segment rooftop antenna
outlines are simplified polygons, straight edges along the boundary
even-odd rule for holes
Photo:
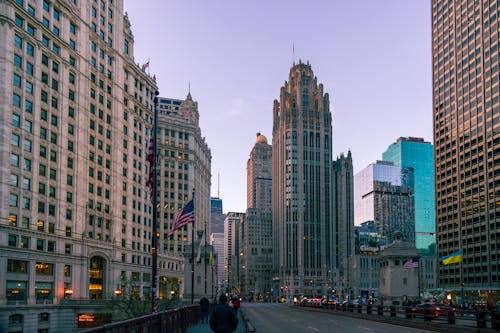
[[[190,81],[188,81],[188,96],[190,93]]]
[[[292,43],[292,51],[293,63],[293,67],[295,64],[295,55],[294,40]]]
[[[217,197],[220,198],[220,174],[218,171],[218,184]]]

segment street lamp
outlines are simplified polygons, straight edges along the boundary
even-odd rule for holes
[[[464,303],[464,284],[463,281],[460,285],[461,289],[461,302],[463,306]]]

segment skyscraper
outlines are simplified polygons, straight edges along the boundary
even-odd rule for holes
[[[462,250],[464,259],[459,263],[439,266],[439,286],[460,291],[462,282],[465,288],[480,290],[498,289],[500,285],[500,165],[498,155],[500,148],[499,62],[498,42],[500,21],[498,2],[486,0],[466,1],[450,0],[432,0],[433,105],[436,193],[437,258]]]
[[[383,154],[383,160],[392,162],[396,165],[407,167],[412,167],[414,171],[414,193],[415,215],[415,242],[417,249],[421,255],[431,256],[435,256],[435,214],[434,191],[434,153],[432,144],[421,138],[409,137],[399,137],[396,142],[391,144]]]
[[[191,224],[176,232],[172,235],[168,235],[178,211],[183,208],[192,197],[193,188],[195,191],[195,229],[210,232],[209,220],[210,214],[211,151],[202,135],[199,123],[198,103],[193,100],[189,92],[185,100],[180,100],[162,97],[158,98],[159,113],[158,118],[158,142],[159,160],[157,169],[158,177],[158,210],[160,218],[160,238],[163,244],[163,250],[168,253],[174,253],[178,255],[182,255],[187,245],[191,243]]]
[[[355,282],[353,268],[354,264],[353,260],[355,252],[354,249],[354,187],[353,162],[350,150],[347,155],[342,154],[333,163],[332,184],[334,203],[335,208],[332,215],[334,223],[334,227],[331,231],[332,235],[335,239],[334,243],[336,246],[334,250],[335,258],[333,262],[335,266],[331,268],[329,267],[327,273],[327,285],[336,290],[340,296],[344,298],[348,295],[352,297],[354,292]]]
[[[356,174],[354,177],[354,192],[355,208],[354,212],[355,224],[358,226],[365,222],[374,221],[374,226],[380,237],[381,246],[385,246],[393,242],[393,236],[395,232],[400,232],[403,241],[415,243],[414,200],[413,196],[414,181],[413,168],[397,166],[391,162],[381,161],[377,161]]]
[[[223,278],[223,284],[226,291],[230,293],[237,292],[240,286],[239,275],[240,264],[239,261],[239,238],[240,226],[244,218],[244,213],[240,212],[227,212],[224,224],[224,245],[223,249],[224,267],[222,272]]]
[[[247,209],[244,220],[240,228],[240,243],[241,286],[243,294],[251,296],[266,295],[266,292],[271,292],[272,253],[272,229],[271,206],[272,184],[271,173],[272,149],[264,135],[257,133],[256,141],[247,162]]]
[[[72,331],[77,329],[76,312],[96,311],[99,300],[116,296],[146,298],[151,297],[151,206],[147,189],[146,145],[152,125],[154,93],[157,89],[156,80],[134,61],[134,41],[129,20],[123,13],[123,1],[18,1],[2,1],[0,12],[0,70],[2,74],[0,93],[0,166],[2,179],[0,185],[0,326],[10,331],[31,330]],[[159,253],[159,298],[169,297],[179,285],[171,282],[182,276],[183,257]],[[21,324],[7,325],[12,318],[22,318]]]
[[[272,164],[273,197],[272,204],[274,265],[279,283],[288,293],[325,294],[328,267],[334,267],[334,258],[335,240],[333,236],[332,159],[332,117],[330,112],[329,95],[323,92],[323,85],[318,83],[310,65],[300,62],[290,69],[288,80],[280,90],[280,99],[274,101],[273,115]]]

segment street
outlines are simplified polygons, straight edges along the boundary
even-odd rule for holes
[[[289,307],[283,304],[269,303],[243,303],[242,308],[244,308],[245,314],[255,328],[258,333],[294,332],[297,333],[318,333],[322,332],[351,333],[358,332],[375,333],[404,333],[431,332],[429,331],[393,325],[343,316],[316,312],[304,311],[293,307]]]

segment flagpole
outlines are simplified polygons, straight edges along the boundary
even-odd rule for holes
[[[191,304],[194,304],[194,259],[195,261],[194,254],[194,240],[195,232],[194,234],[195,224],[195,218],[193,218],[192,233],[191,232],[192,244],[191,267]],[[193,213],[194,215],[196,211],[195,208],[195,203],[194,199],[195,195],[195,190],[194,187],[192,192],[193,208]]]
[[[206,258],[207,234],[206,236],[207,228],[207,223],[205,219],[204,228],[204,245],[203,254],[204,272],[204,294],[207,295],[207,275]]]
[[[153,174],[152,185],[152,212],[153,216],[152,221],[152,237],[151,241],[152,245],[152,272],[151,295],[151,313],[157,313],[157,283],[158,279],[157,264],[157,245],[158,241],[157,232],[157,141],[158,105],[158,97],[159,93],[157,89],[154,94],[154,110],[153,133],[153,159],[152,170]]]

